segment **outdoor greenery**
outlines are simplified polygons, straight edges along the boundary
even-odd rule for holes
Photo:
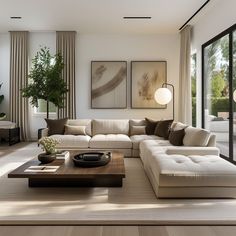
[[[33,106],[38,107],[39,99],[45,100],[47,105],[47,119],[49,114],[49,102],[50,102],[59,108],[63,108],[63,102],[65,95],[68,91],[66,82],[62,78],[62,71],[64,66],[62,57],[59,53],[53,56],[50,53],[49,48],[43,46],[36,54],[36,55],[32,61],[32,67],[29,76],[30,82],[28,86],[22,89],[22,93],[23,97],[31,98],[30,102]]]
[[[211,115],[217,116],[218,114],[218,112],[228,112],[229,110],[229,99],[226,97],[211,97],[209,101],[208,101],[211,105]]]
[[[196,127],[196,96],[194,97],[192,97],[192,126]]]
[[[47,102],[45,100],[39,99],[38,102],[38,107],[36,112],[39,113],[45,113],[47,110]],[[48,110],[49,108],[49,113],[56,113],[57,109],[55,105],[53,103],[49,102],[49,103],[48,106],[49,104]]]
[[[229,39],[228,34],[220,39],[214,42],[205,49],[205,78],[207,78],[206,83],[207,95],[208,93],[207,99],[207,103],[210,110],[210,114],[217,116],[219,112],[229,112],[229,81],[228,83],[229,75]],[[234,58],[236,55],[236,40],[234,40]],[[234,71],[236,71],[236,67],[234,62]],[[235,72],[234,75],[235,78]]]
[[[196,127],[196,53],[194,53],[191,57],[191,82],[192,98],[192,126]]]
[[[229,112],[229,49],[229,39],[228,35],[227,35],[216,41],[211,44],[204,50],[205,64],[204,68],[205,68],[204,74],[205,82],[205,86],[207,94],[206,101],[207,106],[211,115],[218,116],[218,112]],[[191,58],[192,60],[191,71],[192,93],[192,121],[193,125],[196,125],[196,54],[193,54]],[[236,89],[236,32],[234,33],[233,48],[233,61],[234,59],[233,68],[233,88]],[[236,106],[234,106],[234,111],[236,111]]]

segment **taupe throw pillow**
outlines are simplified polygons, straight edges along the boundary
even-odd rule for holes
[[[157,125],[159,121],[157,121],[147,118],[145,118],[146,124],[146,134],[149,135],[154,135],[155,130]]]
[[[48,135],[51,136],[49,135],[60,134],[64,134],[64,129],[66,122],[67,124],[68,118],[63,118],[65,119],[54,119],[56,120],[50,119],[45,119],[46,123],[47,123],[48,131]]]
[[[183,139],[185,135],[185,130],[183,129],[181,130],[171,130],[169,135],[169,139],[168,137],[170,143],[173,145],[178,146],[182,146],[183,144]]]
[[[142,135],[146,134],[146,126],[131,126],[130,134],[131,136],[134,135]]]
[[[67,135],[86,135],[86,131],[84,130],[86,130],[86,126],[77,126],[65,125],[65,130],[64,134]]]
[[[162,137],[166,139],[168,139],[171,125],[173,122],[173,120],[162,120],[160,121],[159,121],[156,127],[154,134],[160,137]]]

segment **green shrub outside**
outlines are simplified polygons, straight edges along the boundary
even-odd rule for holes
[[[229,99],[226,97],[212,97],[209,102],[209,100],[208,100],[207,104],[211,105],[211,110],[209,110],[209,114],[216,116],[218,116],[218,112],[228,112],[229,110]]]
[[[196,127],[196,97],[192,97],[192,126]]]

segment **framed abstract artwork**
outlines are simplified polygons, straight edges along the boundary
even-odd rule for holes
[[[91,64],[91,108],[110,109],[121,109],[127,107],[127,61],[92,61]]]
[[[161,87],[163,83],[167,82],[167,65],[166,61],[132,61],[131,64],[131,108],[144,109],[162,109],[166,108],[166,105],[161,105],[156,102],[154,98],[154,94],[157,89]]]

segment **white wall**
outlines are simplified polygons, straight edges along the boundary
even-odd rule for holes
[[[76,88],[77,110],[77,118],[144,118],[145,116],[159,119],[162,118],[172,118],[172,104],[168,105],[168,109],[130,109],[130,61],[135,60],[167,60],[167,81],[174,84],[177,92],[178,91],[179,71],[179,34],[169,35],[144,36],[142,35],[96,35],[91,34],[85,35],[77,34],[77,49],[76,53],[77,57],[76,68]],[[90,64],[92,60],[124,60],[128,62],[128,109],[90,109],[90,91],[91,81]],[[178,94],[176,94],[176,107],[178,106],[177,99]]]
[[[178,91],[179,71],[179,34],[169,35],[151,35],[147,36],[139,35],[95,35],[91,34],[87,35],[82,35],[78,33],[76,47],[76,100],[77,118],[138,118],[150,117],[158,119],[172,117],[172,104],[168,105],[167,109],[130,109],[130,60],[167,60],[167,81],[174,84],[176,91]],[[90,109],[90,95],[91,77],[90,72],[91,60],[124,60],[128,61],[128,109]],[[9,64],[10,42],[9,34],[0,34],[0,74],[4,82],[4,92],[6,99],[4,102],[4,108],[8,113],[9,101]],[[40,45],[49,47],[52,53],[55,53],[56,38],[55,33],[32,32],[29,38],[29,66],[31,60],[39,49]],[[46,126],[44,119],[45,116],[41,116],[33,114],[33,109],[30,105],[29,116],[30,134],[32,139],[36,139],[38,129]],[[175,97],[176,101],[176,118],[178,109],[178,94],[176,93]]]
[[[197,107],[197,118],[198,126],[201,126],[201,69],[201,45],[231,26],[236,23],[236,16],[235,12],[236,6],[236,0],[225,0],[223,1],[219,0],[215,0],[215,4],[207,11],[206,10],[205,15],[200,18],[193,26],[193,32],[192,49],[197,51],[197,89],[197,94],[198,98]]]
[[[4,95],[4,99],[1,105],[0,106],[0,112],[2,112],[6,113],[6,114],[9,119],[9,83],[10,83],[9,79],[9,75],[10,57],[10,37],[8,33],[4,34],[0,34],[0,83],[4,82],[1,88],[0,93]]]

